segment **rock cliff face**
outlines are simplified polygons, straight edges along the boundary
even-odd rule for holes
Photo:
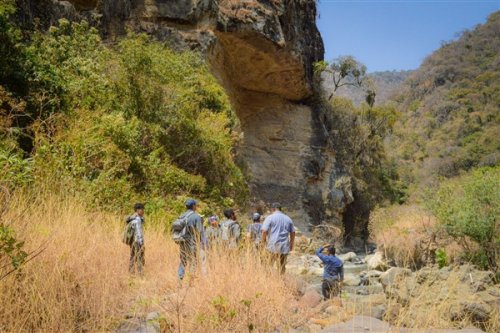
[[[324,49],[321,37],[315,24],[316,12],[315,0],[86,0],[52,1],[19,0],[24,20],[29,21],[34,16],[43,16],[47,25],[62,16],[72,18],[86,18],[100,27],[105,38],[113,39],[122,34],[128,29],[147,33],[177,48],[199,49],[205,54],[215,74],[228,92],[241,123],[244,138],[239,152],[249,174],[251,192],[255,200],[281,201],[303,229],[324,222],[340,223],[344,207],[353,200],[348,179],[342,176],[332,154],[327,152],[325,130],[321,120],[321,112],[316,110],[311,98],[314,94],[312,83],[312,64],[323,58]]]

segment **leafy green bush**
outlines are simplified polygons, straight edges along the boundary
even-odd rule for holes
[[[19,269],[20,267],[25,261],[28,255],[23,249],[24,245],[24,241],[18,241],[15,236],[14,230],[10,227],[0,222],[0,280],[15,270]],[[6,264],[8,261],[10,265]]]
[[[436,258],[435,257],[436,262],[440,268],[442,268],[448,265],[448,258],[445,249],[441,248],[440,248],[436,250],[435,254]]]
[[[345,225],[359,225],[362,230],[345,230],[347,236],[357,231],[366,232],[370,211],[376,206],[386,201],[395,202],[401,201],[404,194],[404,189],[399,182],[394,163],[387,159],[383,142],[386,137],[391,131],[398,114],[394,108],[390,105],[371,107],[364,103],[359,107],[354,107],[351,101],[341,97],[334,97],[325,108],[325,114],[329,131],[329,136],[332,147],[338,159],[342,161],[346,172],[352,177],[354,202],[347,207],[347,212],[344,216]],[[351,217],[357,221],[350,221]]]
[[[0,148],[0,172],[2,175],[0,179],[0,185],[6,186],[8,188],[12,189],[16,187],[30,184],[33,180],[32,167],[33,163],[32,159],[24,159],[18,154],[10,152],[4,150]]]
[[[101,40],[97,31],[84,21],[77,23],[62,20],[46,32],[34,31],[30,41],[20,45],[22,56],[15,56],[23,65],[26,81],[24,113],[29,122],[20,128],[18,122],[6,117],[19,101],[9,97],[9,105],[0,107],[0,145],[7,153],[0,153],[0,168],[10,171],[0,177],[0,181],[31,182],[34,178],[36,187],[47,187],[77,196],[92,206],[118,211],[126,209],[134,200],[151,201],[155,213],[171,205],[176,206],[178,196],[195,196],[216,206],[225,203],[231,198],[241,203],[245,200],[247,192],[245,180],[233,157],[234,136],[231,132],[237,121],[224,91],[211,74],[202,58],[194,52],[176,52],[144,35],[129,34],[113,47],[107,47]],[[19,146],[6,134],[20,131],[32,141],[30,145]],[[11,92],[0,90],[3,96],[10,96]],[[30,159],[23,160],[20,150]]]
[[[442,182],[429,203],[431,209],[441,222],[447,232],[453,237],[466,244],[469,239],[479,244],[478,254],[470,254],[477,259],[482,257],[487,258],[487,265],[492,268],[498,269],[497,252],[500,245],[500,227],[498,219],[500,215],[500,167],[478,169],[458,178]]]

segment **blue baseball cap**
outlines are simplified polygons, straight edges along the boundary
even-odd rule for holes
[[[254,221],[256,221],[260,220],[261,216],[260,214],[256,212],[256,214],[255,212],[252,216],[252,220]]]
[[[191,208],[198,203],[193,199],[189,198],[191,199],[187,199],[185,203],[185,205],[187,208]]]

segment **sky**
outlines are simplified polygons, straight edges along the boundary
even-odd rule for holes
[[[500,0],[319,0],[318,7],[319,16],[317,23],[325,45],[325,60],[331,60],[344,55],[351,55],[366,65],[369,72],[389,70],[401,70],[416,69],[427,55],[438,49],[443,41],[449,41],[457,38],[457,34],[465,29],[471,29],[478,24],[485,22],[490,13],[500,10]]]

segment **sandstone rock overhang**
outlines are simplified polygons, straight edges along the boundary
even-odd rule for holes
[[[268,202],[277,200],[287,207],[289,212],[303,228],[325,222],[341,223],[342,213],[351,198],[349,186],[337,186],[343,175],[334,154],[326,148],[325,129],[320,113],[309,97],[313,96],[313,63],[323,59],[324,49],[322,40],[316,25],[316,0],[71,0],[67,1],[45,0],[17,0],[20,7],[20,18],[29,23],[36,17],[42,18],[42,24],[53,24],[60,17],[76,20],[84,18],[99,27],[105,39],[112,40],[126,33],[127,29],[146,33],[179,49],[196,49],[204,53],[214,72],[228,93],[241,123],[243,141],[239,149],[248,174],[253,199]],[[332,199],[332,190],[339,194]]]

